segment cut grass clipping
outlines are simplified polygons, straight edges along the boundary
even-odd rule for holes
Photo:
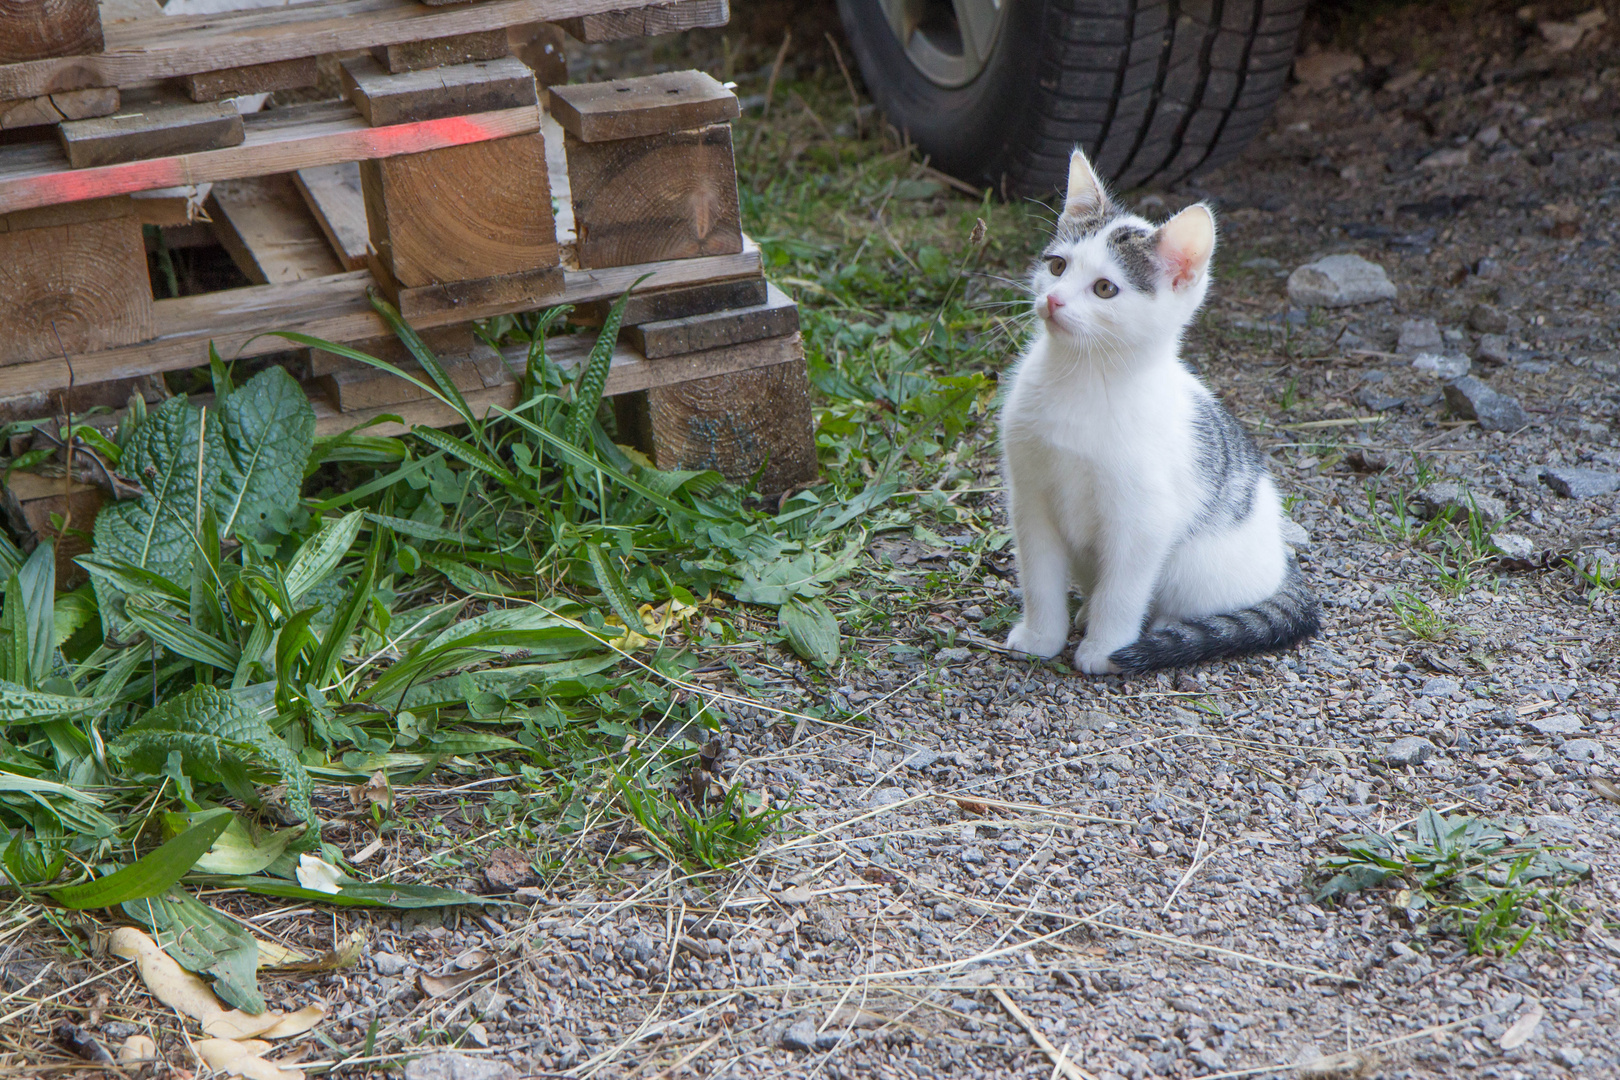
[[[1318,871],[1329,876],[1316,892],[1317,901],[1330,900],[1379,885],[1396,885],[1391,905],[1416,925],[1460,933],[1471,953],[1500,952],[1515,954],[1539,931],[1562,936],[1573,913],[1563,900],[1567,887],[1590,875],[1590,867],[1559,855],[1566,847],[1549,844],[1543,837],[1510,824],[1461,815],[1449,817],[1425,809],[1410,828],[1387,834],[1374,831],[1339,836],[1336,843],[1345,854],[1325,856],[1317,861]]]

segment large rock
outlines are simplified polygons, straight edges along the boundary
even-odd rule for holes
[[[405,1080],[517,1080],[518,1074],[512,1065],[505,1061],[489,1057],[479,1057],[455,1053],[437,1053],[408,1062],[404,1068]]]
[[[1450,511],[1452,521],[1465,522],[1471,509],[1476,512],[1487,525],[1502,521],[1507,515],[1507,505],[1499,498],[1471,491],[1455,481],[1437,481],[1418,489],[1413,496],[1413,509],[1422,518],[1431,519]]]
[[[1288,278],[1288,293],[1290,301],[1298,306],[1338,308],[1394,299],[1397,294],[1396,286],[1389,280],[1383,267],[1355,255],[1342,254],[1329,256],[1298,267]]]
[[[1620,473],[1578,468],[1557,467],[1545,470],[1541,478],[1545,484],[1560,495],[1571,498],[1583,498],[1609,494],[1620,491]]]
[[[1494,365],[1506,364],[1514,358],[1514,352],[1509,338],[1504,335],[1491,333],[1485,333],[1481,335],[1476,353],[1476,359],[1483,363]]]
[[[1399,329],[1397,345],[1397,352],[1405,354],[1413,354],[1438,351],[1442,348],[1443,338],[1439,328],[1434,320],[1424,319],[1412,319],[1403,323]]]
[[[1413,369],[1441,380],[1451,380],[1463,377],[1468,374],[1471,364],[1467,356],[1459,353],[1422,352],[1415,356],[1412,362]]]
[[[1447,404],[1458,417],[1477,421],[1481,428],[1488,431],[1516,431],[1528,425],[1530,419],[1516,399],[1497,392],[1477,378],[1465,376],[1447,384],[1444,391]]]

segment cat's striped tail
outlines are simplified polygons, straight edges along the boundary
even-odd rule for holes
[[[1132,674],[1287,648],[1314,635],[1320,627],[1319,602],[1309,588],[1295,560],[1290,559],[1283,585],[1275,595],[1253,607],[1235,612],[1179,622],[1146,633],[1134,643],[1114,652],[1109,659],[1125,673]]]

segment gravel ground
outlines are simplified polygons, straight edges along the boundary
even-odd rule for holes
[[[458,1044],[487,1067],[506,1060],[522,1076],[1145,1077],[1264,1075],[1523,1078],[1620,1076],[1620,807],[1601,793],[1620,756],[1614,593],[1584,582],[1564,560],[1613,569],[1620,495],[1559,495],[1619,483],[1619,203],[1620,9],[1564,52],[1569,33],[1534,21],[1573,20],[1584,7],[1479,5],[1457,22],[1434,4],[1398,9],[1311,56],[1267,131],[1234,166],[1139,202],[1155,214],[1207,197],[1220,208],[1219,280],[1188,355],[1266,446],[1301,527],[1300,558],[1326,605],[1323,635],[1290,654],[1123,682],[1010,659],[995,649],[1017,604],[1012,559],[989,560],[972,573],[949,529],[946,549],[890,535],[875,545],[863,596],[894,607],[890,634],[847,643],[860,656],[827,684],[784,653],[754,664],[778,713],[731,708],[725,772],[802,807],[759,859],[719,891],[657,871],[604,876],[578,889],[519,887],[516,907],[381,921],[359,967],[270,990],[331,1003],[330,1039],[352,1047],[370,1030]],[[1400,826],[1424,809],[1526,819],[1593,867],[1567,938],[1539,938],[1513,956],[1471,956],[1454,937],[1420,930],[1377,889],[1334,906],[1312,904],[1313,864],[1345,830]],[[1429,560],[1439,549],[1393,534],[1393,499],[1449,479],[1504,523],[1496,544],[1514,558],[1474,565],[1471,580],[1448,590]],[[1302,263],[1351,252],[1385,267],[1397,298],[1324,312],[1291,306],[1287,278]],[[1474,377],[1522,406],[1529,426],[1502,432],[1459,420],[1433,357],[1468,357]],[[1426,640],[1403,626],[1395,600],[1421,598],[1443,625]],[[974,457],[983,509],[995,506],[994,443],[980,431]],[[796,706],[829,701],[847,712],[840,723],[793,722]],[[420,975],[467,980],[440,998],[423,992]],[[1519,1046],[1505,1033],[1543,1016]]]

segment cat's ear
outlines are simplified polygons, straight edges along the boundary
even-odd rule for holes
[[[1180,290],[1197,281],[1206,271],[1216,243],[1215,221],[1211,212],[1204,204],[1195,204],[1184,209],[1162,225],[1156,234],[1156,248],[1173,289]]]
[[[1063,215],[1070,217],[1084,217],[1097,213],[1108,205],[1107,193],[1084,153],[1077,147],[1071,154]]]

